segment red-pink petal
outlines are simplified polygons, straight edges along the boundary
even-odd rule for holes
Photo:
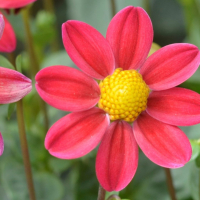
[[[14,70],[9,69],[1,67],[0,68],[0,104],[6,104],[15,102],[21,99],[31,91],[32,87],[31,80],[22,74]]]
[[[8,20],[7,20],[5,16],[4,15],[5,26],[2,37],[0,41],[0,52],[3,52],[8,53],[13,52],[16,48],[16,38],[15,33],[11,25]],[[0,14],[2,14],[1,12]]]
[[[3,153],[4,149],[4,143],[3,138],[1,132],[0,133],[0,157]]]
[[[192,152],[191,146],[189,140],[185,134],[178,127],[166,124],[155,119],[150,116],[144,111],[138,118],[136,122],[134,123],[133,128],[134,135],[137,142],[141,149],[148,158],[153,162],[163,167],[170,168],[176,168],[181,167],[187,163],[190,160]]]
[[[82,72],[70,67],[64,66],[52,66],[43,69],[39,71],[35,78],[36,80],[36,88],[38,92],[42,99],[52,106],[59,109],[67,111],[79,111],[86,110],[96,105],[100,98],[100,90],[98,85],[96,81],[86,75]]]
[[[159,50],[150,56],[142,67],[140,71],[145,81],[149,86],[153,90],[163,90],[171,88],[180,84],[186,80],[191,76],[192,76],[197,69],[200,63],[200,52],[196,46],[189,44],[172,44],[164,47]]]
[[[133,134],[131,126],[127,122],[121,121],[116,121],[111,124],[107,130],[100,145],[97,155],[96,162],[96,171],[97,177],[101,185],[105,190],[110,191],[119,191],[126,187],[132,179],[136,171],[138,163],[138,148],[135,140]]]
[[[62,35],[64,46],[67,52],[76,65],[87,74],[94,78],[98,79],[102,79],[109,75],[113,73],[115,65],[114,58],[111,47],[104,37],[95,29],[89,25],[83,22],[72,20],[65,22],[62,26]]]
[[[62,118],[53,125],[48,132],[45,139],[45,146],[48,150],[50,154],[56,157],[64,159],[72,159],[80,157],[85,155],[95,148],[97,146],[105,132],[105,131],[109,124],[109,117],[100,109],[95,107],[89,110],[81,112],[72,113]]]
[[[5,25],[4,18],[3,20],[3,16],[4,15],[0,14],[0,40],[1,38],[2,37]]]
[[[153,30],[151,21],[148,15],[142,8],[138,7],[128,6],[115,15],[111,21],[108,28],[106,37],[110,44],[113,50],[116,60],[116,68],[123,68],[124,70],[131,69],[136,69],[140,67],[145,61],[150,50],[152,44],[153,38]]]
[[[19,8],[23,7],[37,0],[0,0],[0,8],[8,9],[12,9]]]
[[[160,91],[155,91],[151,93],[148,99],[147,108],[147,112],[153,117],[159,120],[160,121],[170,124],[180,126],[186,126],[193,125],[199,123],[200,123],[200,95],[197,93],[193,91],[187,89],[181,88],[173,88],[168,90]]]

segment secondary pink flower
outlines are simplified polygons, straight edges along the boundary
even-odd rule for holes
[[[32,87],[31,80],[22,74],[14,70],[9,69],[1,67],[0,68],[0,104],[6,104],[15,102],[20,100],[21,99],[31,91]]]
[[[147,59],[153,39],[153,28],[149,17],[143,9],[130,6],[120,11],[110,22],[105,39],[99,32],[89,25],[83,22],[71,20],[62,25],[62,33],[63,41],[66,51],[74,62],[83,72],[66,66],[52,66],[42,69],[36,76],[36,88],[41,97],[48,103],[56,108],[72,112],[55,123],[48,132],[45,141],[45,146],[52,155],[64,159],[74,159],[85,155],[95,148],[101,142],[97,153],[96,168],[97,177],[101,185],[108,191],[121,190],[131,181],[136,171],[138,163],[138,145],[149,159],[161,166],[169,168],[175,168],[183,166],[190,158],[192,152],[190,142],[183,132],[177,126],[192,125],[200,122],[200,95],[190,90],[175,87],[190,77],[197,69],[200,63],[200,52],[197,47],[191,44],[174,44],[163,47]],[[102,80],[98,84],[94,79]]]
[[[5,25],[4,19],[2,14],[0,14],[0,40],[1,38],[2,37]]]
[[[4,149],[4,145],[3,138],[1,132],[0,133],[0,157],[3,153]]]
[[[37,0],[0,0],[0,8],[7,9],[16,9],[21,8],[28,5],[29,4],[34,2]]]
[[[7,20],[5,16],[4,15],[5,25],[2,37],[0,41],[0,52],[8,53],[13,52],[16,48],[16,38],[15,33],[11,25],[8,20]],[[2,14],[1,11],[0,14]]]

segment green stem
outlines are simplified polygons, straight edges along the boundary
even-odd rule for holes
[[[176,196],[175,191],[173,184],[173,182],[171,174],[170,169],[166,168],[164,168],[166,176],[168,188],[171,199],[172,200],[176,200]]]
[[[29,156],[28,147],[26,136],[24,120],[23,109],[23,104],[22,100],[21,100],[17,102],[17,117],[19,133],[21,146],[22,153],[23,157],[24,165],[26,176],[28,186],[29,194],[31,200],[36,200],[34,188],[33,180],[32,176],[31,167]]]
[[[199,171],[199,200],[200,200],[200,169]]]
[[[144,8],[148,14],[149,16],[150,14],[150,4],[149,0],[143,0],[143,4]]]
[[[116,4],[115,0],[110,0],[111,7],[112,17],[116,14],[117,10],[116,12]]]
[[[36,74],[40,69],[39,65],[35,51],[33,41],[29,24],[29,8],[26,8],[22,10],[22,13],[24,25],[26,34],[26,38],[28,51],[30,57],[31,65],[32,74],[32,78],[33,80]],[[45,102],[41,99],[40,101],[41,107],[44,117],[45,128],[45,132],[47,132],[49,127],[49,123],[47,111]]]
[[[106,191],[100,186],[102,185],[99,185],[98,197],[97,200],[105,200]]]
[[[54,7],[53,0],[43,0],[44,4],[44,6],[45,10],[55,16],[56,16]],[[53,52],[55,52],[59,50],[59,46],[58,35],[56,31],[56,35],[55,38],[51,43],[51,48]],[[54,30],[57,30],[56,24],[54,24]]]
[[[15,68],[16,71],[15,60],[15,56],[14,52],[10,52],[12,53],[8,53],[7,56],[10,62]]]
[[[36,74],[39,70],[39,65],[35,51],[33,43],[33,39],[32,37],[30,28],[29,23],[29,8],[26,8],[22,10],[22,14],[23,20],[24,25],[26,34],[26,39],[28,51],[30,57],[32,73],[33,78],[34,78]]]

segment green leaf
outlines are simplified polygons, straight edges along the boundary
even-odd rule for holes
[[[19,72],[22,72],[22,69],[21,71],[22,67],[22,56],[20,55],[18,55],[16,59],[16,67]]]
[[[64,191],[64,187],[59,179],[54,175],[47,173],[40,173],[42,172],[35,174],[34,179],[36,194],[37,200],[59,200],[63,197]]]
[[[27,184],[25,174],[24,167],[22,163],[19,163],[15,161],[9,161],[5,163],[4,164],[2,172],[2,183],[7,194],[9,198],[9,200],[22,200],[29,199]],[[54,175],[44,172],[35,172],[33,171],[34,184],[36,193],[36,199],[39,200],[60,200],[63,196],[64,192],[64,188],[62,182]]]
[[[59,174],[65,171],[70,168],[72,164],[71,160],[64,160],[52,157],[52,158],[49,159],[49,166],[54,172]]]
[[[4,164],[2,172],[2,183],[9,198],[11,200],[28,199],[28,190],[26,182],[25,174],[23,166],[16,162],[10,161],[9,161],[5,163]]]
[[[196,167],[196,166],[193,161],[193,165],[191,170],[189,171],[190,177],[188,184],[193,200],[199,200],[199,177],[200,169]]]
[[[108,200],[114,200],[114,199],[112,199],[112,198],[116,198],[117,195],[119,195],[119,192],[113,191],[113,192],[106,192],[106,200],[108,198]],[[120,200],[122,200],[120,199]],[[118,197],[119,198],[119,197]],[[111,199],[110,198],[111,198]],[[118,199],[117,199],[118,200]]]
[[[110,196],[109,196],[107,200],[120,200],[122,199],[118,196],[116,195],[112,195]]]
[[[200,156],[199,154],[195,160],[195,163],[198,168],[200,168]]]
[[[200,146],[198,142],[198,140],[190,140],[190,141],[192,148],[192,155],[190,161],[193,161],[194,160],[199,156],[200,152]]]
[[[51,54],[47,56],[46,57],[43,62],[42,64],[42,68],[55,65],[61,65],[77,68],[73,62],[69,57],[67,54],[68,53],[64,50],[61,50],[61,51]]]
[[[11,116],[15,110],[16,107],[16,103],[10,103],[8,107],[8,111],[7,116],[8,120],[10,120]]]
[[[11,69],[15,69],[13,65],[8,61],[8,59],[1,55],[0,56],[0,66],[3,67]]]

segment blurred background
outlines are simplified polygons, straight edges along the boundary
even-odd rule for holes
[[[97,198],[98,188],[98,183],[95,173],[95,160],[97,149],[80,159],[68,160],[61,160],[51,156],[44,147],[45,130],[43,122],[43,118],[38,101],[39,97],[33,84],[33,90],[29,95],[24,98],[24,110],[30,157],[31,161],[37,200],[93,200]],[[76,67],[70,59],[63,47],[61,33],[61,24],[70,19],[83,21],[93,26],[105,36],[108,25],[112,17],[112,12],[110,0],[53,0],[53,8],[42,0],[37,0],[30,9],[31,15],[31,30],[38,59],[41,68],[54,65],[63,65]],[[139,6],[144,8],[149,14],[153,24],[154,30],[154,42],[162,46],[174,43],[186,42],[194,44],[200,48],[200,0],[116,0],[116,12],[129,5]],[[0,105],[0,129],[4,138],[5,146],[4,154],[0,158],[0,200],[29,200],[18,132],[16,117],[15,105],[11,106],[7,105]],[[135,176],[128,186],[118,194],[121,198],[135,200],[170,200],[166,180],[164,169],[156,165],[146,158],[142,152],[140,152],[139,159],[139,165]],[[194,159],[198,156],[199,148],[193,150],[193,157],[190,162],[180,169],[171,170],[178,200],[199,200],[199,178],[200,170],[198,161]],[[30,64],[30,60],[24,44],[25,36],[22,17],[21,14],[15,15],[14,14],[8,15],[5,14],[14,28],[18,40],[16,54],[22,54],[22,72],[30,77],[28,70]],[[180,86],[188,88],[200,93],[200,70],[198,70],[191,78]],[[188,127],[181,127],[190,139],[194,140],[200,138],[200,125]],[[48,106],[48,113],[51,125],[67,113]]]

